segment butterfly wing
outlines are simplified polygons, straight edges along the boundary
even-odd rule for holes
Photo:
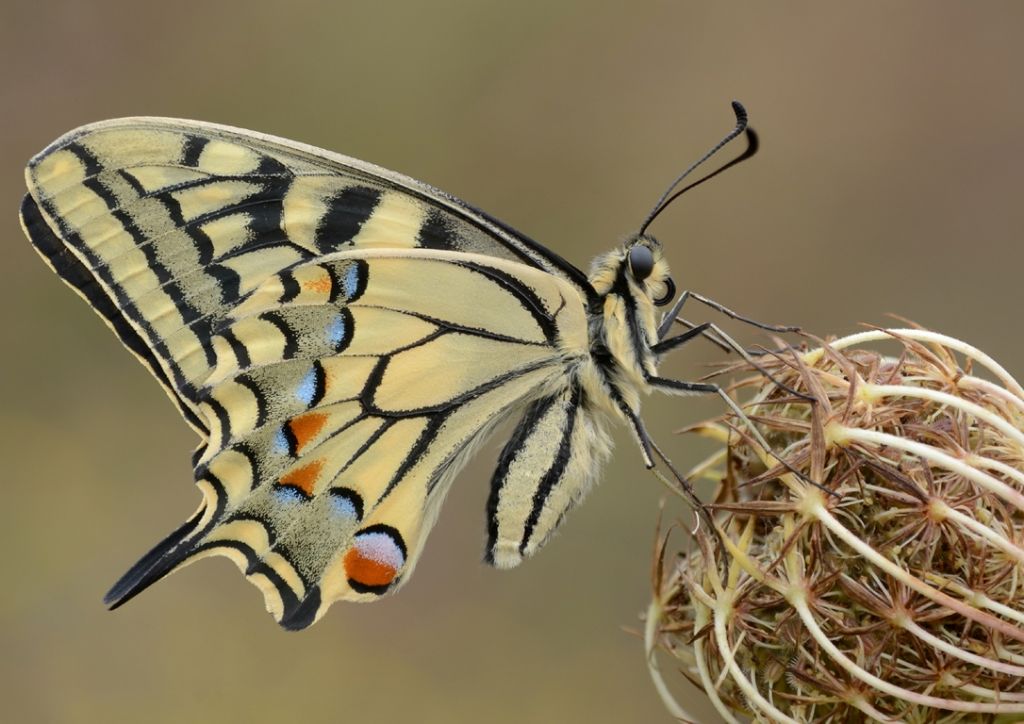
[[[129,570],[107,596],[117,606],[174,569],[207,554],[228,554],[264,593],[268,608],[284,626],[299,629],[320,617],[333,600],[372,598],[407,581],[449,482],[467,455],[496,422],[533,401],[504,453],[492,483],[487,560],[507,568],[536,550],[590,483],[606,443],[595,412],[583,401],[577,369],[588,353],[585,306],[594,294],[582,273],[542,247],[457,200],[418,182],[358,161],[283,140],[208,124],[158,119],[126,119],[87,126],[57,141],[30,163],[22,219],[28,235],[52,268],[95,307],[127,347],[148,366],[204,440],[196,454],[196,480],[205,497],[197,513]]]
[[[201,122],[154,118],[127,118],[88,125],[67,134],[32,159],[25,173],[29,190],[21,209],[24,229],[48,264],[95,307],[125,344],[154,373],[191,425],[205,436],[196,407],[200,389],[214,363],[211,328],[271,273],[342,249],[423,248],[482,254],[517,262],[562,278],[588,299],[594,294],[584,274],[549,250],[468,205],[421,182],[352,158],[262,134]]]

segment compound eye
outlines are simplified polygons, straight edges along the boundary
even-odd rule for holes
[[[633,246],[629,251],[628,256],[628,263],[630,271],[635,280],[642,281],[648,277],[652,272],[654,267],[654,258],[652,253],[648,247],[642,245]]]

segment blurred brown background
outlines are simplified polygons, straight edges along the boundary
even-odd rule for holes
[[[81,0],[0,3],[0,201],[3,244],[0,444],[6,467],[0,516],[0,697],[6,721],[110,721],[639,722],[668,720],[648,680],[639,641],[621,629],[636,625],[649,596],[649,561],[660,490],[623,432],[602,484],[539,557],[513,572],[494,572],[479,563],[484,539],[483,510],[495,443],[460,477],[413,580],[399,595],[369,606],[337,605],[320,624],[300,634],[282,632],[264,612],[260,596],[224,558],[205,561],[157,585],[122,610],[108,614],[99,600],[111,582],[196,506],[187,455],[196,442],[157,386],[88,309],[36,259],[16,223],[24,162],[56,136],[82,123],[122,115],[159,114],[223,122],[286,136],[376,162],[433,183],[508,221],[582,265],[636,227],[667,182],[731,126],[730,98],[744,101],[764,142],[761,155],[680,200],[653,228],[668,248],[677,281],[764,320],[801,324],[817,333],[842,333],[895,312],[976,343],[1019,374],[1024,368],[1020,333],[1024,160],[1023,5],[1012,2],[724,3],[664,2],[357,2],[128,3]],[[720,409],[714,401],[651,399],[648,423],[682,465],[696,462],[698,450],[669,431]],[[697,342],[665,365],[670,375],[696,377],[716,353]],[[761,340],[754,330],[728,325],[747,344]]]

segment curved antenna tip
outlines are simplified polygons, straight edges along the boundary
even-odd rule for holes
[[[738,125],[745,128],[748,121],[748,113],[742,103],[734,99],[731,103],[732,108],[736,116]]]
[[[638,233],[642,235],[654,220],[680,192],[673,193],[680,183],[695,169],[711,157],[732,140],[746,131],[749,143],[748,150],[738,158],[695,184],[691,184],[688,188],[695,186],[740,161],[748,158],[756,152],[758,145],[757,137],[748,127],[748,114],[744,106],[739,101],[733,100],[731,106],[736,117],[736,125],[726,136],[675,179],[665,191],[641,225]]]

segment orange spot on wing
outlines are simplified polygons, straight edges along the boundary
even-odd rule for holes
[[[357,548],[352,548],[347,553],[344,560],[347,577],[365,586],[387,586],[393,581],[397,572],[395,568],[389,565],[364,556]]]
[[[327,414],[321,413],[308,413],[294,418],[287,423],[296,442],[295,449],[296,453],[301,454],[303,449],[323,428],[328,418]]]
[[[315,485],[323,466],[323,460],[314,460],[308,464],[292,470],[285,474],[280,480],[280,484],[293,486],[300,489],[308,496],[312,497]]]
[[[326,276],[323,276],[318,278],[306,281],[301,286],[307,291],[323,294],[327,294],[331,292],[333,284],[330,278]]]

